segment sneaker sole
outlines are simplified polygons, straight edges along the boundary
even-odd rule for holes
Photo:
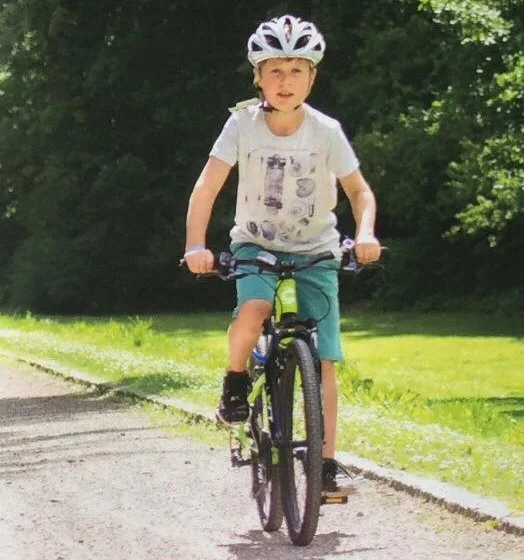
[[[218,422],[227,426],[234,427],[240,426],[244,424],[249,421],[250,417],[250,413],[248,416],[245,420],[233,421],[229,421],[222,417],[218,410],[218,408],[215,412],[215,418]]]
[[[322,491],[321,496],[327,498],[336,498],[347,497],[351,495],[354,495],[358,493],[358,490],[354,487],[349,487],[338,491]]]

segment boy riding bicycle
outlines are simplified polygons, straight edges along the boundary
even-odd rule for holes
[[[359,162],[339,123],[305,103],[316,77],[316,66],[324,56],[325,41],[313,24],[290,15],[286,15],[261,24],[248,40],[248,58],[253,66],[254,82],[262,98],[252,103],[238,104],[225,124],[193,189],[188,206],[185,260],[192,273],[212,272],[214,264],[213,254],[206,247],[206,234],[214,203],[233,166],[238,163],[239,178],[235,220],[231,233],[231,251],[239,258],[253,257],[262,250],[274,252],[280,258],[303,259],[327,250],[339,255],[339,234],[334,209],[337,202],[337,178],[349,200],[356,225],[355,252],[360,263],[374,262],[380,258],[380,245],[374,234],[375,199],[372,191],[359,170]],[[341,470],[334,459],[338,400],[334,364],[341,359],[337,263],[330,266],[323,263],[298,276],[299,310],[307,317],[322,317],[326,299],[317,297],[320,289],[329,299],[330,312],[318,325],[318,351],[321,362],[325,434],[323,492],[330,493],[343,492],[335,480]],[[217,411],[217,418],[227,424],[243,423],[249,416],[247,397],[250,382],[246,369],[249,356],[258,339],[264,321],[271,313],[275,284],[252,274],[237,281],[237,305],[229,331],[229,362],[223,382],[223,393]]]

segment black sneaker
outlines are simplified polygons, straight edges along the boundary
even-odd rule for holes
[[[347,503],[347,496],[356,493],[356,487],[354,486],[352,478],[348,471],[334,459],[323,459],[322,491],[322,503]]]
[[[231,425],[244,423],[249,419],[250,413],[250,408],[247,400],[247,396],[250,390],[251,381],[247,373],[234,373],[228,372],[224,378],[223,385],[223,393],[216,411],[216,416],[219,421],[225,424]]]

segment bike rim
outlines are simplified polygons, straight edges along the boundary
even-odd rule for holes
[[[314,365],[309,348],[300,340],[295,340],[287,357],[286,370],[281,382],[283,398],[282,406],[283,422],[283,446],[281,450],[283,500],[285,504],[286,519],[291,539],[295,544],[302,545],[308,544],[312,539],[316,529],[320,504],[322,459],[321,455],[322,449],[320,397]]]

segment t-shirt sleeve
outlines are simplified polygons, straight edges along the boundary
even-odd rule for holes
[[[209,155],[217,158],[232,166],[236,164],[238,159],[239,138],[238,129],[238,124],[233,114],[225,124],[219,136],[216,140],[211,150]]]
[[[359,168],[360,163],[340,124],[332,130],[328,160],[328,166],[338,179],[340,179],[350,174]]]

